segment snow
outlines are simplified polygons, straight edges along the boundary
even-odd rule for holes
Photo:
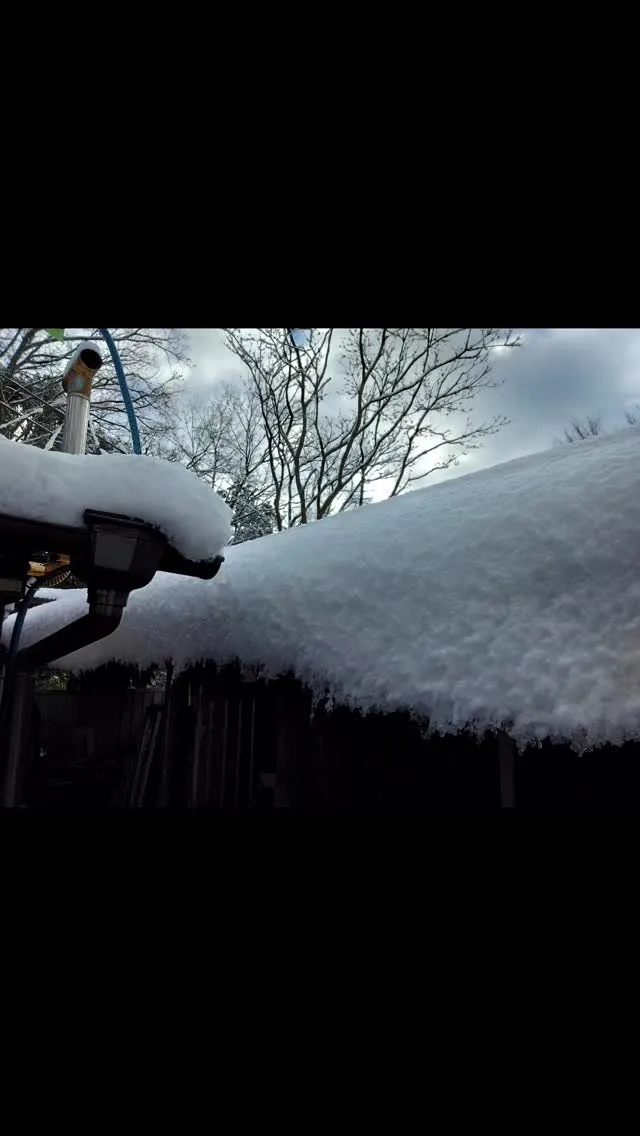
[[[224,501],[203,482],[182,466],[154,458],[136,455],[76,455],[45,451],[0,437],[0,513],[66,525],[83,526],[83,512],[89,508],[137,517],[160,528],[177,551],[187,558],[196,561],[214,559],[231,537],[231,511]]]
[[[42,588],[40,588],[37,593],[32,602],[35,607],[46,603],[54,602],[58,598],[61,593],[53,589],[46,590]]]
[[[58,662],[67,669],[89,669],[115,658],[144,666],[172,658],[179,668],[202,658],[264,665],[272,676],[290,669],[317,692],[331,691],[337,701],[365,709],[410,709],[441,730],[505,726],[520,745],[546,736],[584,746],[640,737],[640,428],[514,461],[303,527],[230,548],[220,576],[208,582],[162,575],[131,597],[122,625],[112,637]],[[86,595],[69,592],[28,615],[22,641],[27,644],[83,613]]]

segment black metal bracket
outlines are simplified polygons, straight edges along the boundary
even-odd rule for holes
[[[216,575],[223,561],[221,555],[204,562],[189,561],[172,548],[158,528],[134,517],[89,509],[83,514],[84,528],[27,521],[21,518],[0,516],[0,567],[4,560],[13,573],[6,576],[5,602],[18,598],[24,586],[29,561],[39,549],[69,555],[71,571],[87,586],[89,609],[87,615],[18,653],[16,661],[19,668],[42,666],[108,635],[118,626],[130,593],[147,585],[159,570],[209,580]]]
[[[89,523],[96,524],[99,519],[123,525],[143,526],[148,530],[157,532],[164,542],[163,552],[158,570],[207,580],[214,578],[225,558],[220,556],[201,561],[193,561],[181,555],[154,526],[138,518],[112,513],[87,510],[84,515],[84,526],[59,525],[55,523],[34,521],[0,513],[0,557],[10,557],[14,562],[22,558],[26,575],[28,561],[45,551],[69,555],[77,560],[86,559],[90,552],[91,533]]]

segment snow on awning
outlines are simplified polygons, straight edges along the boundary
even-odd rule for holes
[[[178,552],[192,561],[212,560],[225,546],[231,535],[231,511],[224,501],[192,473],[181,466],[159,459],[135,455],[75,455],[46,451],[0,437],[0,514],[18,516],[29,520],[76,526],[83,526],[83,514],[86,509],[102,510],[136,517],[159,528]]]
[[[146,666],[173,658],[179,668],[202,659],[265,665],[273,675],[290,670],[319,693],[329,689],[339,701],[366,709],[410,709],[444,732],[472,724],[479,729],[505,725],[519,743],[546,736],[597,744],[640,735],[640,428],[503,464],[313,524],[230,548],[224,570],[212,583],[160,575],[145,589],[132,595],[122,624],[113,636],[57,663],[67,669],[91,669],[113,658]],[[68,593],[28,616],[22,641],[26,645],[84,612],[85,594]]]

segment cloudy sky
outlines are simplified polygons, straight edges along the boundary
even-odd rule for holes
[[[496,389],[482,392],[475,404],[475,417],[480,420],[502,414],[512,420],[500,433],[487,439],[485,445],[460,463],[451,473],[456,475],[550,447],[572,418],[600,414],[607,430],[623,425],[625,407],[640,404],[640,329],[551,329],[521,329],[523,344],[521,349],[502,352],[496,359],[493,375],[502,382]],[[238,363],[224,345],[217,329],[189,329],[193,367],[189,379],[194,386],[209,386],[222,379],[229,380],[238,375]],[[442,475],[434,474],[429,483]]]

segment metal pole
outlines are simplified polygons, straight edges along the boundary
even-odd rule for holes
[[[95,345],[89,341],[80,345],[72,357],[63,376],[62,384],[67,396],[67,401],[62,444],[62,450],[67,453],[82,454],[86,453],[86,444],[89,421],[90,401],[93,379],[102,364],[102,358]]]
[[[62,450],[68,453],[81,454],[86,453],[86,442],[88,429],[89,411],[90,404],[89,399],[80,395],[68,394],[62,445]]]

